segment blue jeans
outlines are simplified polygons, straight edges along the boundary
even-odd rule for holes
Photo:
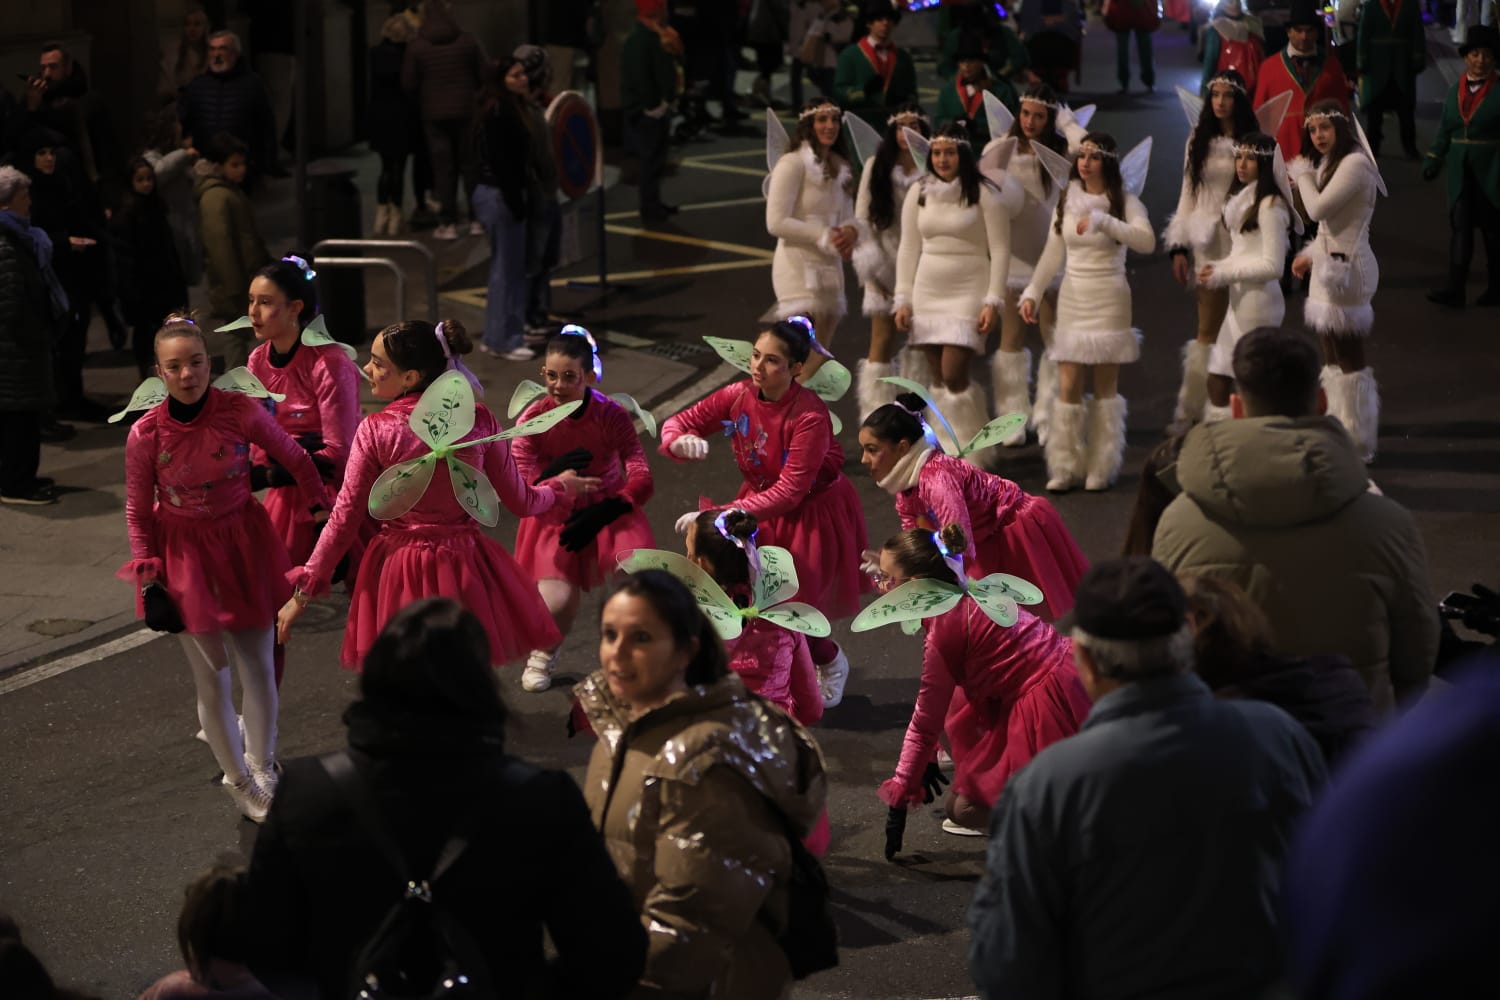
[[[484,319],[483,342],[492,351],[503,353],[522,346],[524,339],[524,311],[528,289],[526,275],[526,222],[512,215],[498,188],[481,183],[475,189],[473,202],[475,215],[484,227],[490,240],[492,254],[489,268],[486,309]]]

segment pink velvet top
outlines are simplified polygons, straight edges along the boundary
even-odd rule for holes
[[[257,399],[209,387],[203,408],[190,423],[180,423],[169,415],[169,401],[164,401],[145,413],[131,428],[126,447],[126,520],[132,559],[122,571],[146,579],[161,574],[161,553],[157,547],[155,527],[158,518],[214,521],[233,516],[252,500],[249,477],[250,447],[256,445],[293,475],[307,507],[327,506],[329,501],[311,457],[281,429]]]
[[[823,716],[823,701],[817,680],[816,669],[805,637],[762,619],[748,621],[740,637],[725,643],[731,669],[741,677],[748,689],[783,708],[803,725],[813,725]]]
[[[728,434],[745,483],[734,503],[762,520],[792,513],[806,498],[827,488],[839,478],[845,457],[833,434],[827,407],[818,396],[795,382],[779,401],[763,400],[750,379],[725,386],[664,423],[659,451],[671,458],[670,444],[687,433],[707,439]]]
[[[584,448],[592,453],[592,462],[578,475],[601,478],[601,489],[587,498],[588,504],[612,497],[622,497],[638,509],[654,495],[654,483],[648,461],[631,417],[623,407],[603,394],[589,388],[582,407],[543,434],[516,439],[513,443],[512,454],[524,480],[529,483],[553,460],[577,448]],[[536,401],[521,414],[520,421],[528,420],[553,409],[559,404],[549,396]],[[553,514],[565,514],[574,504],[562,493]]]
[[[896,506],[903,530],[922,528],[936,531],[953,522],[962,526],[969,543],[964,557],[972,563],[976,555],[976,543],[988,538],[1012,520],[1019,505],[1026,500],[1027,495],[1017,484],[998,475],[987,472],[966,461],[949,456],[934,449],[918,473],[918,485],[896,494]]]
[[[324,446],[314,454],[329,460],[336,470],[335,485],[341,482],[350,447],[361,417],[360,390],[361,376],[357,368],[337,346],[312,347],[300,343],[285,367],[278,368],[271,363],[271,344],[263,343],[251,353],[247,366],[269,391],[287,396],[283,402],[263,401],[283,429],[294,438],[313,433],[321,435]],[[251,457],[256,464],[265,464],[265,454],[256,448]]]
[[[331,516],[306,566],[294,574],[293,585],[315,597],[326,591],[334,568],[360,531],[375,479],[390,466],[422,456],[431,449],[409,429],[408,420],[421,395],[411,392],[389,403],[384,409],[365,418],[355,434],[343,485]],[[548,512],[562,491],[557,484],[534,490],[522,476],[512,455],[509,441],[497,441],[455,452],[457,458],[485,472],[505,507],[519,517]],[[480,531],[481,525],[464,510],[454,493],[445,463],[440,462],[425,493],[415,506],[397,518],[382,522],[382,530],[443,529]],[[488,436],[503,430],[487,407],[476,403],[474,427],[463,440]]]

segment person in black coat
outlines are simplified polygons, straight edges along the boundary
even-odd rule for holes
[[[148,160],[139,156],[129,164],[129,185],[118,212],[110,219],[110,232],[119,278],[119,297],[126,321],[132,329],[132,350],[142,379],[150,375],[154,366],[154,338],[166,314],[187,309],[188,290],[165,203],[157,191],[155,171]]]
[[[209,37],[208,70],[194,79],[179,93],[178,112],[185,134],[201,145],[218,133],[225,132],[244,142],[249,149],[250,176],[278,173],[274,116],[266,87],[259,77],[245,65],[238,36],[228,31],[218,31]]]
[[[383,826],[398,847],[412,878],[428,877],[450,836],[465,833],[468,846],[444,876],[432,882],[432,899],[466,930],[487,962],[488,970],[512,996],[618,998],[631,994],[644,967],[646,936],[632,900],[591,821],[582,794],[569,776],[524,763],[504,752],[506,717],[484,632],[474,615],[447,598],[430,598],[409,605],[388,622],[363,664],[359,699],[346,712],[350,761]],[[276,993],[291,996],[290,986],[313,982],[323,998],[348,997],[350,964],[403,893],[406,885],[381,853],[351,799],[319,758],[288,760],[267,819],[259,831],[247,879],[254,973]],[[549,962],[543,954],[544,927],[557,955]]]
[[[413,150],[413,138],[421,128],[416,102],[409,97],[402,85],[402,71],[406,48],[414,33],[411,20],[400,13],[388,18],[382,27],[382,41],[369,51],[370,84],[367,129],[369,146],[380,158],[381,169],[377,183],[377,211],[373,235],[399,235],[403,230],[402,191],[406,162]]]

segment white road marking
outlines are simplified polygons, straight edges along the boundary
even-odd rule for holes
[[[75,669],[137,647],[158,638],[163,634],[143,628],[105,643],[35,667],[21,670],[16,674],[0,680],[0,697]]]

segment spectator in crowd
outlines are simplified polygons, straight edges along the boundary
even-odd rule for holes
[[[1189,574],[1179,579],[1187,598],[1187,617],[1194,634],[1194,649],[1198,675],[1220,698],[1246,698],[1269,702],[1281,708],[1303,725],[1318,744],[1330,768],[1376,727],[1377,718],[1368,688],[1344,656],[1287,657],[1274,651],[1270,622],[1242,588],[1225,578],[1203,574]]]
[[[1337,420],[1324,416],[1318,349],[1307,335],[1291,330],[1260,328],[1244,336],[1234,350],[1235,395],[1230,398],[1235,419],[1197,427],[1185,439],[1175,470],[1182,492],[1163,513],[1153,540],[1153,555],[1175,573],[1203,572],[1226,576],[1241,585],[1267,614],[1278,651],[1301,656],[1343,655],[1365,679],[1380,712],[1424,692],[1435,662],[1439,631],[1436,603],[1429,586],[1425,546],[1410,514],[1395,501],[1370,491],[1367,472],[1356,445]]]
[[[1143,464],[1138,483],[1137,492],[1121,554],[1125,556],[1137,555],[1150,556],[1157,526],[1163,513],[1180,492],[1176,479],[1175,466],[1186,434],[1168,436],[1154,447]]]
[[[198,151],[184,134],[175,107],[166,107],[148,115],[145,124],[146,146],[142,156],[155,172],[157,193],[164,203],[178,258],[185,281],[191,287],[202,281],[203,270],[196,201],[194,167],[199,159]]]
[[[208,15],[198,3],[189,3],[184,13],[182,30],[175,46],[169,46],[163,53],[158,94],[166,102],[176,102],[179,92],[208,69],[208,40],[210,25]]]
[[[644,222],[661,221],[677,211],[676,207],[662,201],[660,190],[661,176],[664,169],[673,106],[680,93],[680,78],[676,57],[682,54],[671,50],[677,34],[667,26],[665,0],[636,0],[637,22],[626,41],[622,55],[622,96],[627,143],[639,160],[639,212]]]
[[[458,26],[447,0],[428,0],[417,36],[407,45],[403,66],[403,87],[418,98],[423,129],[431,156],[435,191],[441,204],[438,227],[432,232],[435,238],[445,240],[459,239],[457,198],[458,182],[462,178],[471,216],[470,235],[482,235],[485,229],[474,210],[475,149],[470,135],[486,57],[476,37]]]
[[[126,321],[132,329],[131,345],[140,377],[144,380],[155,367],[154,341],[156,333],[169,313],[187,311],[188,293],[165,203],[158,191],[156,174],[149,161],[142,157],[130,162],[129,187],[117,212],[110,218],[110,232],[119,274],[119,296]]]
[[[540,6],[541,22],[533,35],[543,49],[556,91],[577,90],[584,86],[586,73],[577,60],[580,54],[593,55],[594,40],[600,27],[599,0],[552,0]]]
[[[1384,117],[1388,111],[1395,111],[1403,152],[1408,159],[1419,160],[1421,155],[1416,143],[1415,111],[1417,79],[1426,65],[1426,36],[1422,16],[1416,4],[1403,3],[1365,2],[1359,6],[1357,45],[1357,74],[1361,109],[1365,112],[1367,137],[1373,153],[1378,157],[1382,146]]]
[[[10,1000],[94,1000],[86,994],[57,986],[38,957],[23,943],[19,926],[8,916],[0,913],[0,996]]]
[[[13,167],[0,167],[0,503],[39,505],[57,502],[51,479],[38,478],[43,413],[54,403],[52,344],[59,325],[67,310],[67,296],[50,265],[55,250],[47,232],[31,224],[31,179]]]
[[[1022,5],[1017,14],[1017,25],[1029,54],[1031,67],[1038,77],[1058,94],[1066,95],[1070,88],[1070,77],[1079,68],[1084,18],[1082,4],[1075,0],[1033,0]]]
[[[480,165],[473,200],[474,212],[490,238],[491,252],[481,350],[513,362],[534,359],[536,352],[525,345],[526,263],[527,222],[534,194],[528,176],[533,138],[527,123],[528,83],[521,61],[513,58],[488,66],[473,130]]]
[[[1152,36],[1160,27],[1161,13],[1158,0],[1105,0],[1103,11],[1105,26],[1116,36],[1117,78],[1121,95],[1128,92],[1130,79],[1130,37],[1134,35],[1138,54],[1140,78],[1148,92],[1154,92],[1155,77]]]
[[[752,83],[751,98],[759,107],[774,108],[771,92],[771,76],[782,67],[788,29],[789,0],[752,0],[744,24],[743,40],[755,53],[756,77]]]
[[[245,908],[244,866],[223,859],[198,876],[187,887],[177,926],[178,945],[186,967],[163,977],[142,992],[136,1000],[277,1000],[250,972],[246,964],[249,955]]]
[[[801,108],[804,102],[803,74],[823,96],[832,98],[835,73],[840,53],[852,41],[856,18],[856,8],[845,0],[792,0],[789,16],[789,44],[792,56],[789,77],[790,106]]]
[[[373,235],[397,236],[403,232],[405,220],[402,207],[406,161],[411,156],[413,135],[422,128],[416,105],[407,94],[402,83],[405,53],[415,33],[411,20],[402,14],[394,14],[383,23],[381,40],[369,53],[370,88],[367,119],[368,143],[380,158],[380,172],[376,187],[377,205]]]
[[[896,46],[891,38],[901,15],[901,8],[892,0],[866,0],[861,11],[868,32],[857,44],[846,47],[839,55],[833,91],[834,99],[846,110],[858,114],[882,131],[887,113],[904,104],[918,99],[915,69],[910,53]]]
[[[556,267],[560,254],[561,210],[558,200],[558,168],[553,153],[552,136],[544,113],[550,102],[551,67],[546,51],[535,45],[522,45],[515,50],[514,57],[520,60],[528,85],[525,119],[530,133],[528,180],[531,196],[527,227],[526,273],[528,287],[525,306],[526,346],[540,349],[555,330],[550,318],[552,270]]]
[[[257,838],[248,877],[253,970],[275,988],[278,976],[313,981],[324,997],[347,996],[350,964],[406,889],[404,881],[379,847],[369,823],[378,820],[414,878],[428,876],[451,836],[466,833],[467,845],[446,876],[432,881],[433,898],[469,934],[494,977],[516,996],[571,996],[610,1000],[630,995],[643,966],[646,936],[573,780],[564,772],[539,769],[505,753],[507,710],[501,698],[485,632],[474,615],[447,598],[428,598],[409,605],[388,622],[364,661],[358,700],[345,711],[352,787],[313,757],[287,761],[272,809]],[[375,816],[366,820],[349,795],[368,795]],[[545,844],[557,863],[537,864],[537,844]],[[543,953],[544,928],[557,954],[549,961]]]
[[[1278,980],[1284,962],[1277,913],[1283,845],[1326,777],[1317,745],[1295,721],[1273,705],[1217,699],[1193,672],[1193,643],[1182,589],[1164,568],[1143,556],[1096,563],[1080,583],[1070,625],[1077,668],[1094,704],[1079,733],[1043,749],[1008,785],[994,812],[985,875],[969,911],[971,971],[984,1000],[1006,997],[1253,997]]]
[[[99,179],[98,160],[89,127],[94,124],[89,102],[90,87],[86,71],[59,42],[48,42],[42,47],[37,75],[29,77],[23,98],[24,108],[23,123],[17,132],[42,129],[57,133],[76,161],[84,177],[91,183]]]
[[[251,177],[278,173],[274,117],[265,85],[243,60],[240,38],[231,31],[217,31],[208,38],[208,70],[194,78],[182,89],[178,104],[178,112],[184,132],[200,150],[218,133],[227,133],[245,146]]]
[[[203,157],[195,169],[197,176],[195,189],[200,229],[200,241],[204,249],[210,313],[216,321],[210,329],[243,315],[249,286],[255,272],[272,261],[256,224],[253,205],[241,186],[247,173],[247,146],[228,132],[214,135],[203,148]],[[253,332],[247,328],[225,332],[221,348],[226,370],[245,365],[253,344]]]
[[[778,708],[749,694],[740,678],[729,671],[722,643],[686,587],[664,571],[648,570],[618,580],[604,601],[600,617],[599,669],[574,688],[582,708],[598,737],[583,788],[616,865],[631,891],[650,942],[639,997],[721,997],[727,1000],[759,1000],[790,995],[791,972],[772,928],[785,924],[792,836],[805,837],[822,812],[827,786],[821,754],[806,731]]]

